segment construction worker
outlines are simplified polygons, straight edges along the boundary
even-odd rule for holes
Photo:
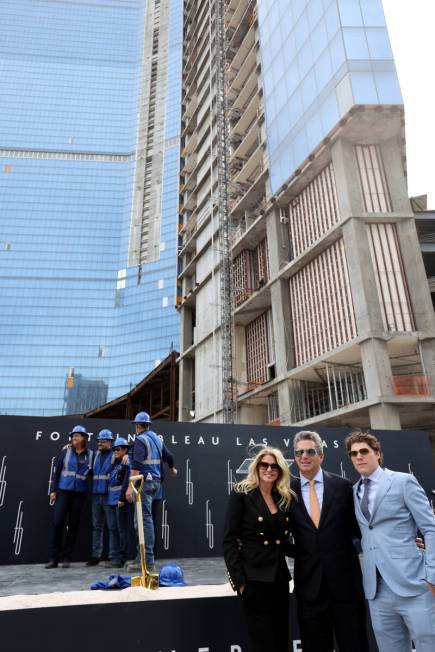
[[[63,568],[68,568],[71,561],[78,530],[81,513],[85,502],[88,485],[87,478],[91,471],[93,460],[93,452],[87,449],[88,437],[87,429],[80,425],[76,425],[69,434],[71,444],[63,448],[56,462],[55,473],[52,482],[51,500],[54,501],[54,514],[53,533],[50,560],[45,567],[49,569],[56,568],[61,560]],[[64,544],[62,548],[65,525],[68,525]]]
[[[107,503],[109,479],[112,468],[112,444],[114,437],[111,431],[107,429],[102,429],[97,436],[97,445],[98,449],[94,456],[93,467],[92,500],[92,553],[90,558],[85,565],[90,566],[95,566],[100,562],[103,551],[103,542],[104,526],[106,522],[109,532],[109,549],[108,560],[105,565],[110,566],[110,562],[115,559],[117,530],[116,519],[116,514],[108,507]]]
[[[109,479],[107,503],[109,508],[115,515],[117,527],[116,540],[116,554],[115,558],[111,563],[111,567],[122,568],[127,559],[129,538],[128,537],[128,515],[130,504],[126,501],[125,494],[128,487],[130,472],[130,465],[128,461],[128,451],[130,446],[125,438],[121,437],[116,438],[113,449],[114,457]]]
[[[141,493],[144,535],[145,539],[145,556],[147,568],[151,573],[154,569],[154,546],[155,538],[152,511],[152,507],[160,488],[161,479],[162,442],[155,432],[150,430],[151,420],[147,412],[139,412],[133,421],[136,431],[136,438],[132,449],[130,477],[141,474],[145,477]],[[133,502],[133,492],[130,484],[126,492],[126,497],[129,502]],[[135,514],[135,527],[138,528],[136,512]]]

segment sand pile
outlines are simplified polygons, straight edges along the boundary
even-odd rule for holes
[[[20,595],[0,597],[0,611],[18,609],[28,609],[48,607],[58,607],[70,605],[118,603],[158,600],[188,599],[210,597],[222,597],[235,595],[228,583],[220,585],[175,587],[162,587],[155,591],[138,587],[121,590],[101,591],[103,590],[85,591],[58,592],[36,595]]]

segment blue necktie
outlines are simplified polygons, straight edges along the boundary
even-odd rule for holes
[[[370,521],[371,514],[370,513],[368,505],[369,489],[370,478],[364,478],[363,480],[364,488],[364,492],[362,497],[360,507],[361,505],[361,510],[367,521]]]

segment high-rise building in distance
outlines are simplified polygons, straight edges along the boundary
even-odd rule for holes
[[[179,318],[176,311],[177,227],[183,12],[183,0],[66,0],[58,3],[45,0],[2,0],[0,30],[0,273],[0,413],[47,415],[82,412],[128,391],[179,343]]]
[[[241,423],[297,424],[304,427],[352,425],[377,428],[432,427],[434,422],[435,319],[407,190],[403,102],[380,0],[215,0],[186,0],[185,9],[180,237],[179,307],[181,312],[180,419],[202,421],[225,421],[225,404],[231,396]],[[232,281],[228,294],[221,291],[223,245],[222,192],[219,171],[226,163]],[[226,120],[219,113],[221,58],[225,56]],[[221,325],[226,306],[232,318],[232,335]],[[218,147],[223,136],[227,144],[227,156],[222,158]],[[222,23],[216,8],[224,3]],[[231,379],[224,375],[232,366]]]

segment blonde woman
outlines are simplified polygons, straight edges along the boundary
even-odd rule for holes
[[[268,447],[260,450],[250,464],[247,477],[235,486],[228,503],[224,529],[223,551],[231,585],[241,598],[249,635],[251,652],[288,652],[289,641],[288,624],[289,585],[290,576],[285,559],[285,554],[290,527],[290,507],[293,497],[290,487],[290,470],[280,449]]]

